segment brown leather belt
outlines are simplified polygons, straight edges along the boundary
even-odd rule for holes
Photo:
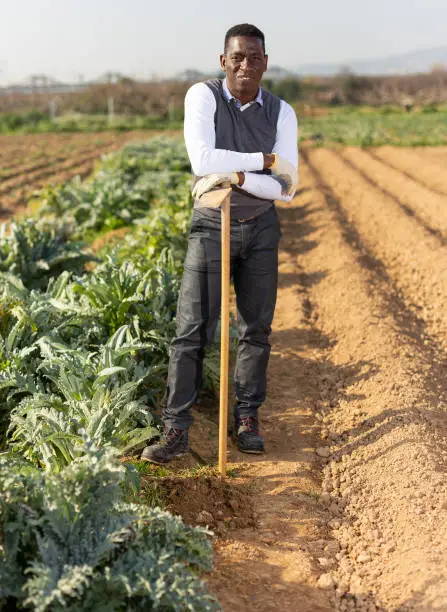
[[[257,218],[257,214],[256,216],[254,216],[244,219],[237,219],[238,222],[244,222],[252,220]]]

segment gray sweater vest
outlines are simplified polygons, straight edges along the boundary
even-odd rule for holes
[[[272,151],[276,138],[277,124],[280,108],[280,98],[262,89],[263,106],[256,102],[242,112],[235,105],[234,100],[227,101],[223,92],[222,82],[219,78],[204,82],[212,91],[216,101],[216,110],[214,119],[216,136],[216,148],[248,153],[262,152],[267,154]],[[273,201],[260,198],[249,194],[236,186],[232,186],[231,203],[231,219],[244,219],[260,215],[272,207]],[[194,204],[205,214],[211,216],[220,216],[220,210],[201,208],[197,199]],[[271,174],[271,170],[259,170],[259,174]],[[201,177],[195,177],[196,181]]]

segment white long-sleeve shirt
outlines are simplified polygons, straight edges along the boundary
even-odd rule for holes
[[[185,98],[184,136],[187,150],[194,174],[202,176],[214,173],[233,172],[245,172],[245,183],[239,188],[253,195],[265,199],[290,201],[294,194],[290,196],[282,195],[282,184],[273,176],[253,173],[263,169],[264,163],[263,153],[275,153],[291,162],[298,170],[298,128],[296,114],[289,104],[281,100],[277,126],[276,140],[272,151],[264,151],[257,153],[244,153],[215,148],[215,135],[214,116],[216,109],[216,101],[210,88],[204,83],[197,83],[189,88]],[[238,107],[241,113],[252,104],[262,104],[262,90],[260,87],[256,100],[243,105],[236,101]],[[230,92],[224,78],[223,85],[223,91],[228,100],[234,97]]]

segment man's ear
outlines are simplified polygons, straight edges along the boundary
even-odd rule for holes
[[[226,58],[225,54],[221,54],[220,57],[220,66],[223,71],[226,72]]]
[[[264,73],[267,69],[268,63],[268,55],[265,55],[264,58],[265,63],[264,64]]]

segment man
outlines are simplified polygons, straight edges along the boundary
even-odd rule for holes
[[[266,373],[270,350],[269,338],[276,300],[278,268],[278,245],[281,233],[273,200],[291,201],[298,181],[297,120],[293,110],[287,103],[259,87],[268,60],[263,33],[253,25],[242,24],[233,27],[226,33],[224,50],[219,63],[227,78],[222,81],[218,79],[192,85],[185,97],[184,137],[195,178],[193,189],[195,204],[177,311],[177,331],[171,349],[164,414],[165,433],[161,442],[144,450],[141,457],[156,463],[166,463],[188,451],[188,429],[192,422],[190,408],[195,403],[200,388],[204,348],[213,338],[220,312],[221,286],[221,245],[220,210],[200,208],[199,197],[226,182],[232,184],[231,207],[231,270],[237,301],[239,342],[234,376],[236,401],[234,409],[235,431],[238,448],[245,453],[263,453],[264,442],[258,428],[258,410],[266,395]]]

